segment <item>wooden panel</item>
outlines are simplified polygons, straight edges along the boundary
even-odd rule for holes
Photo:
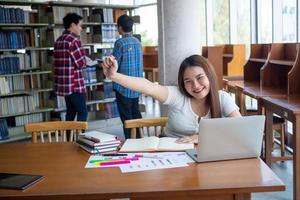
[[[155,82],[159,81],[158,78],[159,74],[158,76],[158,47],[154,46],[144,46],[143,49],[143,64],[145,73],[145,77],[149,80],[153,82]]]
[[[223,50],[224,46],[209,46],[207,47],[203,47],[202,50],[202,55],[207,58],[214,68],[218,79],[219,88],[222,89],[223,83],[223,59],[222,54],[223,56]]]
[[[269,87],[279,87],[285,90],[286,94],[293,93],[298,93],[300,89],[295,88],[298,87],[293,85],[299,85],[299,82],[296,77],[295,73],[299,73],[298,60],[297,62],[299,51],[299,45],[294,43],[273,43],[271,46],[270,56],[267,62],[261,69],[261,74],[260,72],[261,80],[261,84],[262,88]],[[291,84],[287,83],[291,80]]]
[[[154,46],[144,46],[143,49],[143,63],[145,68],[158,68],[158,47]]]
[[[298,52],[296,57],[294,66],[293,67],[288,74],[288,95],[300,95],[300,76],[299,78],[300,72],[300,53],[299,49],[300,47],[298,44],[297,48],[297,52]]]
[[[244,74],[244,66],[246,62],[246,56],[245,45],[243,44],[236,44],[238,45],[233,45],[233,57],[231,61],[228,64],[227,69],[228,67],[227,76],[243,76]]]
[[[260,70],[267,61],[269,55],[270,49],[270,44],[251,44],[251,52],[250,57],[246,64],[244,66],[244,80],[247,81],[251,81],[258,82],[259,84],[260,78]]]

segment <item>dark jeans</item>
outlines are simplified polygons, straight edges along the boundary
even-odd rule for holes
[[[124,125],[124,121],[126,120],[133,119],[137,119],[142,118],[142,116],[139,110],[139,98],[129,98],[125,97],[116,91],[116,100],[120,116],[123,126],[124,134],[126,139],[131,138],[131,130],[127,128],[125,130]],[[136,132],[136,137],[138,138],[140,137],[140,133],[138,128]]]
[[[77,114],[77,121],[87,121],[88,113],[86,103],[86,98],[85,93],[72,93],[71,95],[65,96],[66,108],[67,108],[66,117],[66,121],[74,121],[74,120]],[[70,132],[71,131],[67,131],[67,140],[69,140]]]

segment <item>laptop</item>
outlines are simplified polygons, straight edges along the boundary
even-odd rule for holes
[[[254,116],[237,117],[223,118],[201,119],[199,126],[199,137],[197,149],[186,150],[187,154],[197,162],[204,162],[237,159],[260,157],[262,145],[265,120],[265,116],[261,115],[252,115]]]

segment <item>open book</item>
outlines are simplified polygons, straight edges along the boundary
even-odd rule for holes
[[[151,137],[147,137],[139,139],[127,139],[123,145],[119,152],[139,152],[160,151],[183,151],[189,149],[193,149],[195,145],[190,143],[186,144],[181,144],[174,142],[179,138],[164,137],[160,138],[153,136]]]

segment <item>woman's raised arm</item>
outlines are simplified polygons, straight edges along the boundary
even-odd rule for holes
[[[124,75],[117,72],[118,68],[118,65],[116,59],[112,56],[110,56],[105,59],[102,64],[103,71],[106,77],[112,80],[112,81],[132,90],[143,93],[144,94],[152,97],[157,100],[161,102],[165,102],[168,96],[168,91],[167,87],[151,82],[145,78],[135,77]]]

